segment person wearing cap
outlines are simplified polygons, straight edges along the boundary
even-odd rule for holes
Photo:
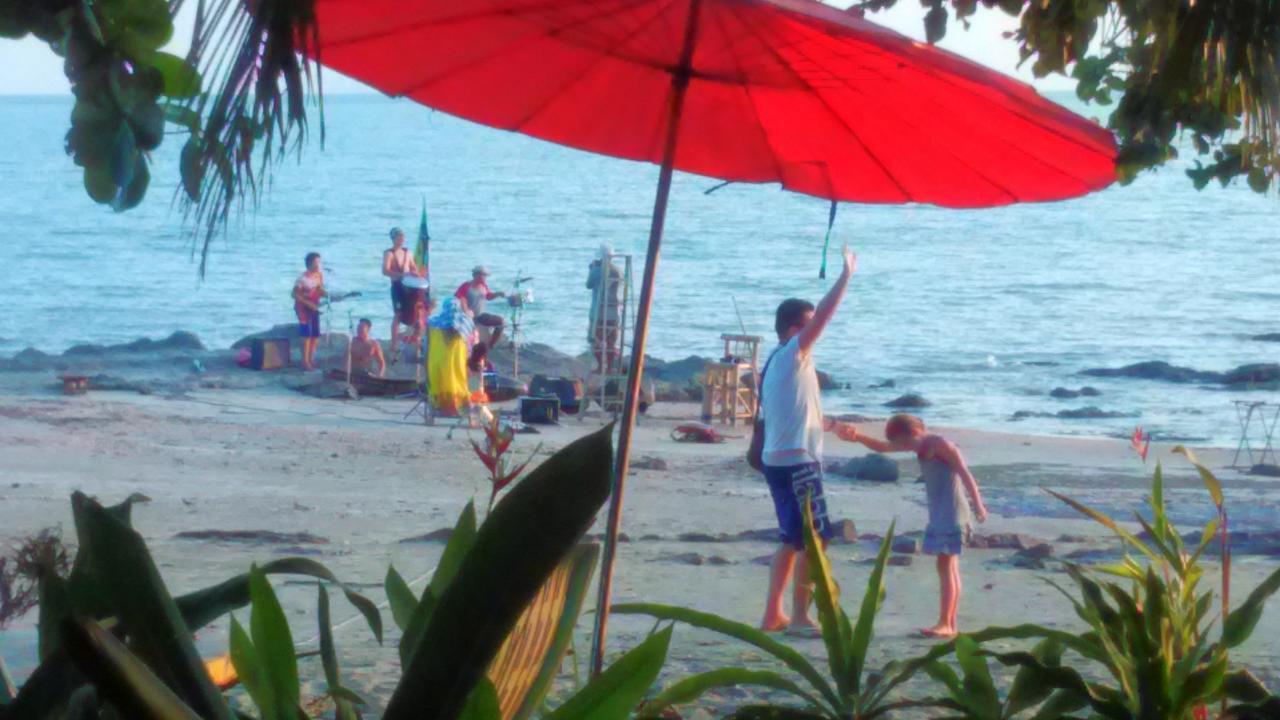
[[[405,247],[405,234],[401,228],[393,227],[389,233],[393,246],[384,252],[382,264],[382,273],[391,280],[390,291],[393,308],[393,315],[390,351],[393,360],[398,357],[397,352],[401,324],[414,328],[415,333],[419,333],[421,323],[415,294],[406,290],[402,280],[407,276],[419,276],[423,273],[417,266],[412,252]]]
[[[490,329],[492,334],[485,344],[487,348],[496,348],[503,334],[504,320],[500,315],[484,312],[487,301],[506,296],[505,293],[492,291],[487,284],[487,278],[490,274],[482,264],[472,269],[472,279],[460,285],[454,295],[462,309],[471,315],[476,326]]]

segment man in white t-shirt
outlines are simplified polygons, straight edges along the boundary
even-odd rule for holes
[[[817,375],[811,351],[842,300],[856,265],[856,257],[847,246],[843,247],[843,271],[816,307],[806,301],[794,298],[783,301],[776,310],[775,327],[780,343],[768,360],[763,371],[761,414],[764,424],[763,464],[778,521],[781,543],[772,560],[769,587],[762,629],[769,631],[817,626],[809,613],[811,593],[807,560],[803,551],[804,529],[801,503],[808,497],[815,527],[824,544],[832,534],[822,487],[822,459],[823,431],[829,429],[822,413]],[[783,611],[783,595],[794,574],[793,618]]]

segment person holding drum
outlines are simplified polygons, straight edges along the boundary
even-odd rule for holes
[[[425,325],[425,313],[427,282],[423,276],[425,271],[417,266],[412,252],[405,247],[405,234],[399,227],[391,228],[390,237],[394,246],[384,252],[382,273],[391,280],[390,290],[393,309],[393,315],[390,351],[393,363],[398,356],[400,325],[404,325],[414,329],[410,340],[415,346],[420,342]]]
[[[314,354],[321,333],[320,318],[320,301],[327,293],[324,287],[324,279],[319,252],[310,252],[305,257],[305,272],[296,280],[292,293],[295,305],[295,312],[298,318],[302,345],[302,366],[304,370],[315,370]]]

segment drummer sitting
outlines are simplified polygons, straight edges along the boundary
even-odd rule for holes
[[[362,372],[380,377],[384,375],[386,364],[380,343],[370,335],[372,325],[371,320],[364,318],[358,322],[356,335],[351,344],[351,366],[353,374]],[[376,363],[377,367],[376,373],[373,368]]]

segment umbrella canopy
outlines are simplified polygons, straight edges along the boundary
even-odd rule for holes
[[[674,165],[682,171],[742,182],[780,182],[787,189],[836,200],[870,203],[930,203],[948,207],[978,207],[1067,198],[1099,189],[1114,181],[1114,145],[1110,132],[1040,97],[1032,88],[956,56],[912,40],[849,13],[806,0],[701,0]],[[324,64],[385,91],[483,124],[614,157],[661,163],[673,85],[694,0],[318,0],[320,58]]]
[[[592,670],[601,671],[615,555],[655,277],[673,169],[740,182],[777,182],[788,189],[829,199],[870,203],[926,203],[961,208],[1069,198],[1105,187],[1115,179],[1113,138],[1107,131],[1038,96],[1033,89],[983,67],[812,0],[317,0],[318,60],[379,89],[476,122],[615,157],[661,165],[638,307],[604,552],[592,655]]]

